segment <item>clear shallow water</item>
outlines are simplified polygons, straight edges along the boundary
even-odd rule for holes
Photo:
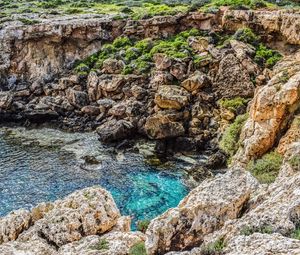
[[[76,190],[95,185],[100,185],[111,192],[122,214],[133,216],[133,222],[139,219],[150,219],[177,205],[180,200],[188,193],[188,189],[183,183],[182,171],[171,165],[168,169],[160,169],[146,164],[144,158],[141,154],[132,152],[122,153],[117,153],[111,148],[105,148],[98,142],[96,134],[71,134],[49,129],[36,130],[14,129],[8,131],[2,128],[0,132],[0,216],[4,216],[11,211],[21,208],[30,208],[44,201],[52,201],[65,196]],[[81,158],[86,155],[93,155],[102,163],[95,165],[87,165]],[[178,168],[185,166],[179,164]]]

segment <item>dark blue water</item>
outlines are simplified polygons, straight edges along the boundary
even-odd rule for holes
[[[117,154],[110,149],[103,147],[96,139],[95,134],[67,134],[49,129],[36,131],[17,130],[9,134],[0,128],[0,216],[4,216],[11,211],[21,208],[31,208],[41,202],[46,201],[52,201],[65,196],[76,190],[95,185],[100,185],[111,192],[122,214],[133,216],[133,221],[141,219],[151,219],[165,211],[169,208],[177,206],[178,202],[187,194],[188,188],[183,184],[182,171],[174,166],[167,169],[159,169],[146,164],[143,156],[138,153]],[[80,157],[92,154],[102,162],[97,165],[86,165]]]

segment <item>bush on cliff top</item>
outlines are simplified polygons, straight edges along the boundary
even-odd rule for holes
[[[220,148],[229,156],[231,157],[235,154],[238,149],[239,145],[238,143],[241,131],[244,124],[248,117],[248,114],[243,114],[245,115],[240,115],[236,117],[235,121],[227,128],[222,136],[222,137],[219,144]]]
[[[276,178],[278,174],[283,160],[282,155],[276,152],[271,152],[266,154],[261,158],[256,160],[254,160],[250,161],[247,167],[248,170],[257,178],[260,183],[273,183]]]

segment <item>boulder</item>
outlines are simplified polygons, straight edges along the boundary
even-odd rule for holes
[[[205,236],[223,227],[224,223],[228,220],[238,218],[241,214],[250,197],[251,192],[257,188],[258,184],[256,180],[249,173],[242,170],[235,169],[229,171],[223,175],[219,175],[213,179],[202,182],[200,186],[191,191],[180,203],[177,207],[169,210],[151,221],[146,233],[147,236],[146,243],[147,254],[151,255],[158,254],[163,254],[172,251],[180,251],[192,247],[198,246],[202,243]]]
[[[29,228],[31,224],[31,215],[29,211],[23,209],[19,209],[21,210],[14,211],[7,215],[7,216],[0,218],[0,244],[3,243],[11,241],[17,239],[20,233]]]
[[[0,109],[4,109],[4,110],[9,108],[11,105],[13,101],[13,97],[11,93],[9,92],[1,92],[0,90]]]
[[[108,74],[118,74],[122,73],[123,69],[125,65],[123,61],[114,59],[106,59],[103,63],[101,72]]]
[[[89,106],[84,106],[81,110],[81,112],[90,116],[96,116],[100,114],[100,108],[96,106],[88,105]]]
[[[187,73],[187,65],[185,63],[181,62],[176,62],[178,63],[173,64],[170,69],[170,73],[178,80],[181,80],[185,78]]]
[[[79,83],[79,77],[76,75],[71,75],[71,76],[60,78],[58,84],[58,89],[60,90],[64,90],[70,87],[73,87]]]
[[[156,69],[160,71],[168,70],[171,67],[172,63],[172,59],[170,58],[165,54],[161,53],[158,53],[154,55],[154,60]]]
[[[180,85],[188,91],[191,92],[197,91],[202,88],[206,86],[210,83],[209,79],[206,74],[203,73],[199,71],[196,71],[195,73],[190,76],[185,80]]]
[[[35,223],[38,229],[38,232],[49,242],[53,243],[58,246],[61,246],[65,244],[79,240],[85,236],[90,235],[102,234],[112,229],[120,216],[120,213],[110,193],[103,189],[95,186],[95,187],[88,188],[74,192],[62,200],[59,200],[54,203],[53,209],[46,213],[44,217]]]
[[[70,104],[77,108],[82,108],[84,106],[88,105],[89,100],[88,97],[87,93],[82,91],[72,90],[74,89],[68,89],[66,95],[68,100]]]
[[[97,128],[97,132],[99,136],[100,141],[107,143],[112,142],[120,141],[121,140],[130,138],[134,133],[135,127],[131,122],[124,120],[117,120],[113,119],[113,120],[108,121],[103,124]]]
[[[210,37],[191,37],[187,39],[190,47],[196,51],[199,52],[207,51],[210,43],[211,39]]]
[[[115,92],[120,88],[126,83],[126,80],[124,75],[101,75],[99,78],[99,85],[102,90],[103,91],[107,93],[114,92]]]
[[[179,87],[174,85],[165,85],[159,87],[157,92],[155,96],[155,102],[160,108],[167,109],[175,109],[179,110],[188,104],[189,100],[189,93],[182,88]]]
[[[113,232],[100,236],[92,235],[84,238],[79,241],[66,245],[62,247],[58,251],[60,255],[81,255],[85,254],[118,255],[128,255],[130,248],[136,244],[140,243],[145,241],[145,236],[140,232],[131,232],[127,233],[121,232]]]
[[[217,74],[213,83],[213,89],[215,93],[216,93],[218,97],[228,98],[241,97],[253,97],[255,87],[251,80],[251,78],[248,72],[242,65],[235,55],[231,54],[227,54],[220,62],[219,67]]]
[[[185,130],[182,123],[174,120],[173,119],[166,115],[161,114],[157,114],[147,118],[144,128],[147,135],[150,139],[162,139],[167,138],[176,137],[184,135],[185,131]]]

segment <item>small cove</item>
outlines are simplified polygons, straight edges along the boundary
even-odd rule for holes
[[[29,209],[42,202],[51,201],[62,198],[76,190],[95,185],[99,185],[111,192],[122,214],[132,216],[134,224],[137,220],[146,219],[151,219],[172,207],[177,206],[180,200],[191,190],[185,183],[183,168],[190,166],[187,162],[171,160],[164,166],[153,166],[148,164],[144,157],[152,152],[145,143],[141,141],[140,150],[129,151],[125,152],[117,151],[112,147],[102,145],[97,139],[97,135],[93,133],[66,133],[52,129],[45,129],[27,130],[23,128],[12,129],[0,128],[0,216],[4,216],[11,211],[21,208]],[[88,155],[97,160],[99,164],[86,164],[83,158]]]

